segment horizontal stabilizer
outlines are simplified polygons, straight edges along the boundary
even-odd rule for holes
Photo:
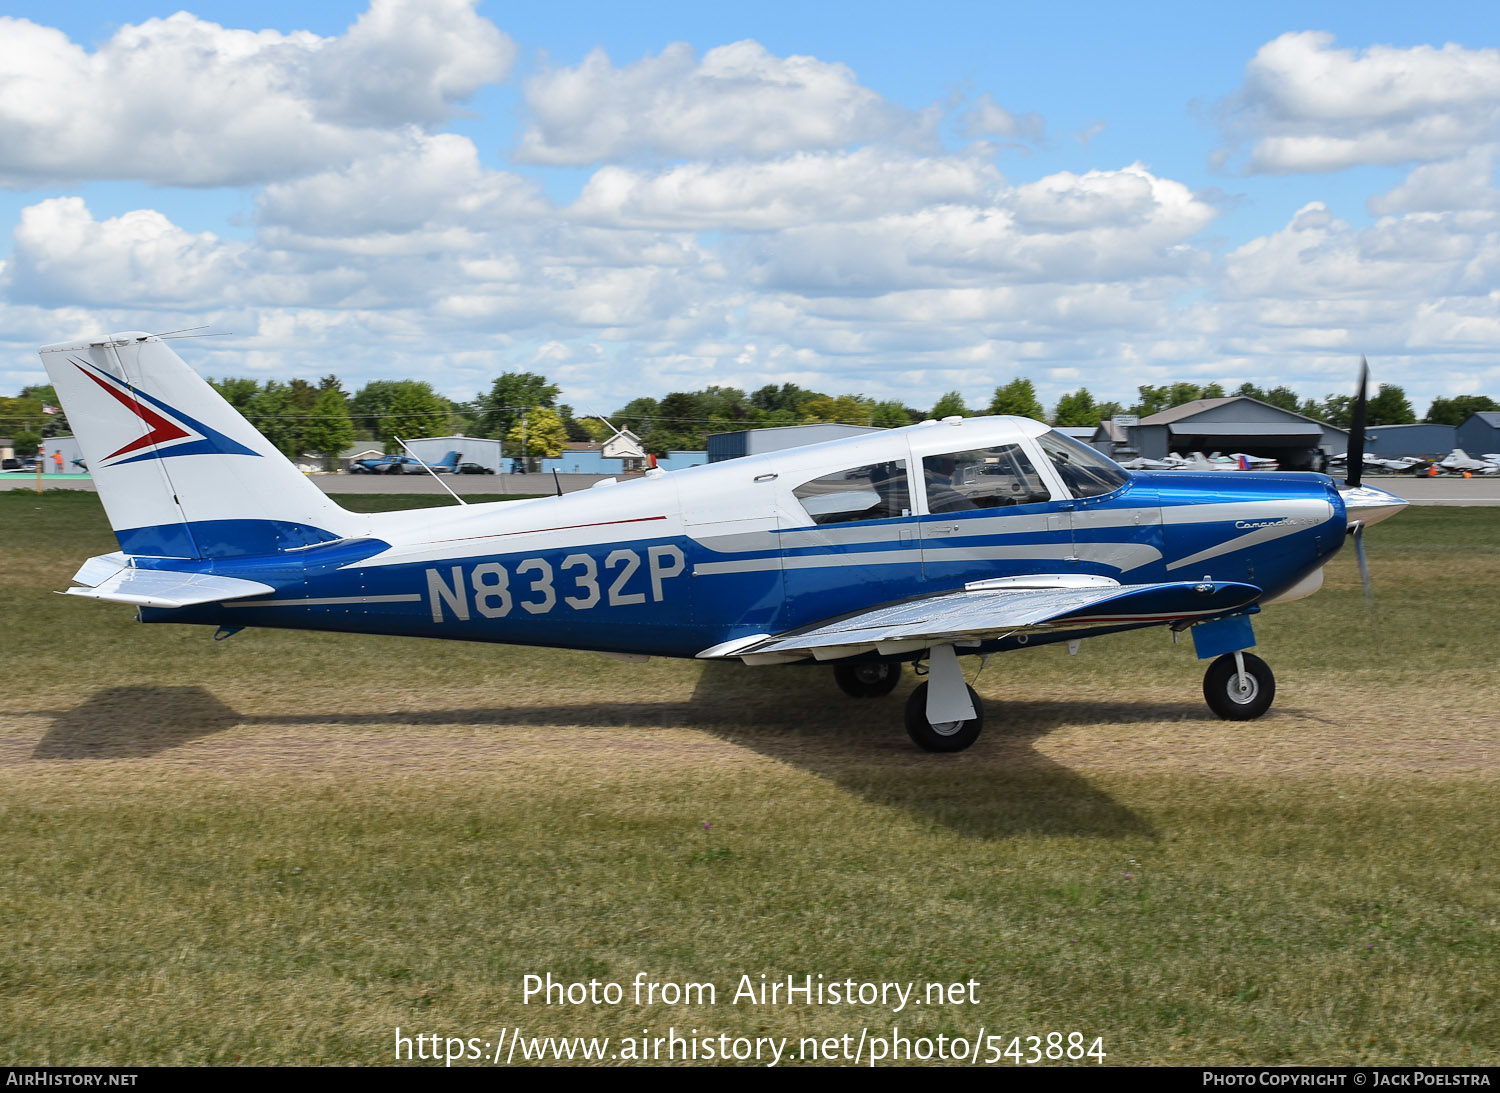
[[[94,581],[92,585],[67,589],[67,594],[92,598],[108,602],[169,609],[267,594],[276,591],[272,586],[255,581],[205,574],[117,567],[113,574]],[[99,576],[99,565],[90,572],[90,566],[123,555],[116,555],[90,560],[80,572],[80,579],[89,580]]]
[[[1250,604],[1263,593],[1257,586],[1232,582],[1173,582],[1121,586],[1111,581],[1086,587],[976,587],[888,605],[753,642],[726,643],[698,655],[713,658],[751,657],[762,663],[811,656],[824,661],[872,651],[886,655],[898,655],[938,644],[981,642],[1028,630],[1105,628],[1211,617]]]

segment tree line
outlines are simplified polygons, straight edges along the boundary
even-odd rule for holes
[[[930,418],[1010,413],[1068,427],[1090,427],[1124,412],[1144,416],[1200,399],[1243,395],[1344,428],[1350,424],[1353,396],[1331,394],[1322,399],[1304,398],[1286,385],[1265,389],[1248,382],[1229,392],[1220,383],[1141,385],[1134,404],[1098,399],[1085,387],[1063,395],[1048,414],[1029,379],[1019,377],[997,387],[987,406],[969,407],[959,391],[947,392],[928,410],[893,400],[880,401],[858,394],[828,394],[791,384],[767,385],[751,393],[725,386],[635,398],[603,419],[578,415],[560,399],[561,389],[536,372],[505,372],[471,400],[459,403],[436,392],[426,380],[375,380],[349,395],[335,374],[313,382],[229,377],[207,381],[284,453],[293,458],[312,452],[334,462],[340,453],[364,440],[389,452],[400,451],[400,440],[429,436],[466,435],[501,439],[510,454],[525,450],[532,458],[559,457],[568,442],[603,441],[615,426],[632,430],[648,452],[661,456],[672,450],[703,450],[708,433],[825,422],[895,428]],[[0,432],[11,435],[17,454],[32,455],[45,438],[71,432],[51,385],[34,385],[12,398],[0,397]],[[1368,402],[1369,425],[1416,424],[1416,413],[1400,385],[1382,385]],[[1482,394],[1434,398],[1422,422],[1459,425],[1475,412],[1500,410],[1500,403]]]

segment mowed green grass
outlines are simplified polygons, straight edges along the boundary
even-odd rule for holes
[[[910,675],[893,697],[863,703],[841,697],[824,669],[751,669],[387,638],[248,631],[217,644],[203,628],[136,625],[130,610],[55,596],[82,559],[116,546],[93,494],[0,494],[0,609],[7,635],[0,713],[0,1058],[6,1064],[393,1062],[395,1030],[492,1040],[503,1027],[550,1034],[792,1036],[901,1033],[1102,1036],[1109,1063],[1489,1063],[1500,1061],[1496,984],[1500,889],[1493,625],[1500,605],[1500,509],[1412,509],[1368,534],[1379,614],[1366,614],[1350,552],[1333,560],[1324,592],[1259,616],[1260,652],[1278,672],[1277,706],[1251,725],[1212,720],[1199,693],[1202,664],[1159,629],[993,659],[976,684],[989,705],[985,736],[961,756],[916,753],[899,724]],[[739,974],[878,981],[978,981],[979,1003],[908,1008],[731,1005]],[[622,1006],[523,1006],[522,975],[624,983]],[[628,985],[640,971],[655,980],[714,982],[717,1005],[633,1005]]]

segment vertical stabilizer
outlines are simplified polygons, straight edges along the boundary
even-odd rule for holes
[[[128,331],[87,341],[46,346],[39,352],[68,417],[121,547],[128,554],[180,558],[210,558],[269,553],[359,534],[359,519],[331,501],[157,336]]]

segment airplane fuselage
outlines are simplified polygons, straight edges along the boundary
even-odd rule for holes
[[[235,529],[249,552],[191,562],[164,558],[161,567],[260,581],[276,589],[273,595],[170,610],[142,607],[142,621],[365,632],[686,657],[741,636],[785,632],[845,614],[997,578],[1047,573],[1104,576],[1128,585],[1180,581],[1240,582],[1261,588],[1263,603],[1305,586],[1345,539],[1346,509],[1330,478],[1310,473],[1245,475],[1123,472],[1115,488],[1083,487],[1064,479],[1071,469],[1039,446],[1047,427],[1021,419],[987,418],[935,423],[636,479],[557,497],[370,515],[364,534],[341,537],[314,527]],[[978,652],[1173,621],[1140,616],[1091,626],[989,640]],[[143,528],[121,546],[149,569],[153,529]],[[975,452],[1003,452],[1017,470],[1001,473],[994,458],[963,461]]]

